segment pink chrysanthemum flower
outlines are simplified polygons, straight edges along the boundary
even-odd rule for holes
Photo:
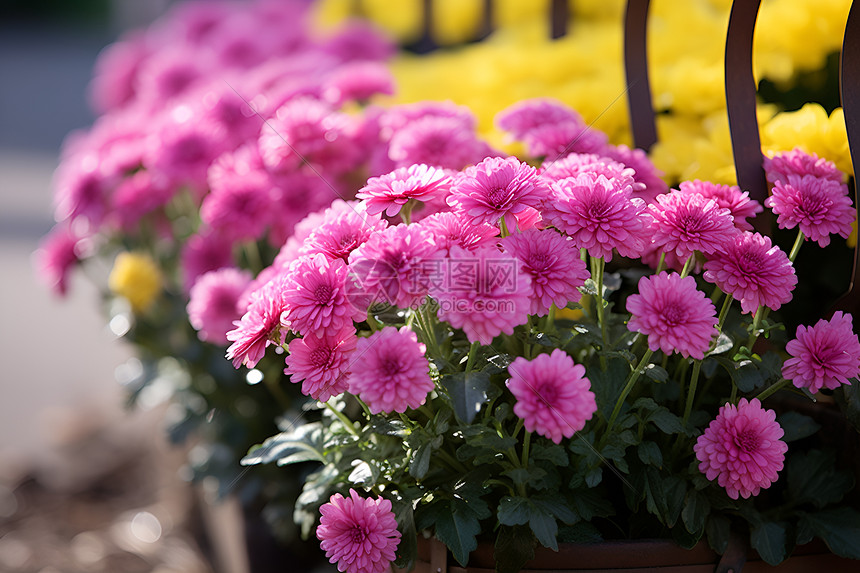
[[[273,171],[286,172],[297,170],[306,162],[331,174],[342,174],[354,168],[361,159],[361,152],[354,144],[356,124],[349,116],[332,108],[326,103],[311,97],[298,97],[288,101],[276,111],[275,116],[268,120],[268,125],[262,128],[258,143],[264,164]]]
[[[851,233],[851,226],[856,217],[846,185],[840,182],[829,179],[820,178],[810,175],[801,176],[790,174],[785,182],[777,181],[774,185],[771,196],[765,200],[765,205],[778,215],[777,220],[779,228],[791,229],[798,226],[807,238],[817,242],[822,248],[830,243],[830,234],[838,234],[846,239]]]
[[[59,225],[54,227],[48,235],[42,239],[39,248],[35,253],[34,260],[37,273],[45,284],[55,293],[61,296],[65,296],[67,292],[69,271],[79,261],[78,245],[80,240],[67,225]]]
[[[502,218],[510,231],[516,228],[518,216],[528,208],[537,208],[550,196],[550,188],[534,167],[521,162],[514,157],[500,158],[491,157],[485,159],[476,165],[467,168],[454,182],[447,202],[458,211],[462,212],[475,223],[488,223],[496,226]]]
[[[652,242],[661,247],[666,251],[674,251],[679,258],[685,260],[697,251],[707,254],[723,251],[726,243],[732,240],[737,231],[729,210],[719,207],[715,201],[698,194],[684,193],[674,191],[657,197],[656,202],[650,205]]]
[[[289,343],[289,353],[285,359],[286,366],[284,373],[290,376],[293,383],[302,382],[302,393],[322,402],[328,401],[331,397],[340,395],[347,390],[349,372],[354,351],[358,340],[355,334],[355,329],[351,324],[338,331],[325,331],[321,333],[311,333],[304,337],[293,340]]]
[[[597,409],[595,396],[590,387],[590,380],[585,377],[584,365],[574,363],[573,359],[562,350],[557,348],[550,354],[541,354],[531,361],[519,356],[507,367],[511,377],[507,385],[516,399],[513,412],[523,420],[525,429],[530,432],[536,432],[559,444],[563,437],[569,438],[582,429]]]
[[[788,257],[778,246],[772,245],[770,238],[756,233],[742,232],[729,243],[724,253],[716,253],[705,263],[703,276],[706,281],[716,284],[723,292],[730,294],[741,303],[742,312],[753,313],[762,305],[775,310],[792,298],[791,293],[798,281],[794,268]]]
[[[741,191],[739,187],[719,184],[699,180],[680,182],[680,192],[686,194],[698,194],[715,201],[720,208],[728,209],[733,217],[734,226],[741,231],[752,231],[753,227],[746,219],[754,217],[764,209],[759,202],[749,198],[749,193]]]
[[[697,458],[700,462],[699,469],[710,481],[716,479],[732,499],[745,498],[757,495],[762,488],[767,489],[778,477],[778,472],[782,470],[788,445],[780,439],[785,433],[776,420],[775,411],[762,409],[759,399],[741,398],[737,406],[728,403],[721,408],[718,415],[698,439],[694,449]]]
[[[224,267],[228,267],[236,265],[232,253],[232,243],[218,234],[206,230],[198,234],[193,235],[186,241],[181,254],[181,264],[186,292],[190,290],[197,278],[204,273]]]
[[[356,197],[365,201],[366,209],[369,214],[378,214],[384,211],[387,216],[395,216],[410,199],[423,202],[427,202],[438,196],[446,194],[450,185],[450,176],[441,169],[422,164],[415,164],[407,167],[401,167],[385,175],[369,179],[366,185],[356,193]]]
[[[644,201],[630,197],[633,191],[629,185],[623,187],[601,175],[582,174],[553,183],[554,198],[544,205],[544,216],[549,223],[573,238],[577,248],[586,248],[591,256],[611,260],[614,248],[623,256],[639,257],[646,244],[647,211]]]
[[[764,167],[768,180],[773,183],[780,181],[787,184],[789,175],[803,176],[809,175],[842,183],[845,175],[836,167],[834,163],[823,158],[819,158],[815,153],[807,153],[798,147],[788,152],[778,153],[771,157],[764,157]]]
[[[263,356],[268,344],[281,344],[285,341],[286,329],[281,328],[281,316],[287,309],[286,297],[290,282],[287,275],[281,273],[271,279],[258,290],[251,294],[251,301],[247,310],[240,320],[234,322],[235,328],[227,333],[227,340],[233,343],[226,352],[226,358],[232,361],[235,368],[243,364],[249,368],[253,368]]]
[[[617,181],[620,186],[630,186],[634,192],[645,190],[645,186],[634,179],[635,171],[618,162],[596,154],[578,153],[572,153],[552,163],[543,170],[542,175],[552,181],[557,181],[584,173],[604,176],[608,179]]]
[[[401,224],[373,233],[367,241],[349,255],[350,276],[354,280],[360,282],[362,289],[369,293],[375,293],[389,303],[402,309],[421,304],[427,293],[427,281],[425,277],[429,262],[438,251],[431,234],[419,226]]]
[[[347,499],[340,494],[334,494],[327,503],[320,507],[321,518],[316,534],[321,546],[330,562],[337,565],[337,570],[346,573],[384,573],[390,569],[390,564],[397,557],[395,552],[401,537],[390,501],[382,498],[362,498],[351,488]]]
[[[453,245],[450,249],[450,258],[439,261],[447,266],[443,268],[441,280],[430,280],[430,293],[439,303],[437,315],[440,320],[448,322],[453,327],[462,329],[470,342],[478,341],[486,345],[501,333],[512,335],[514,327],[526,323],[531,305],[531,278],[523,269],[519,261],[510,254],[501,252],[496,247],[484,247],[469,251]]]
[[[424,164],[449,169],[459,170],[468,165],[474,164],[486,157],[499,155],[484,142],[478,139],[473,128],[458,117],[445,117],[431,116],[416,119],[394,132],[389,143],[388,157],[393,161],[396,168],[416,164]]]
[[[654,166],[646,153],[641,149],[636,148],[632,149],[624,145],[606,145],[600,153],[606,157],[633,169],[635,173],[634,178],[638,185],[643,185],[643,190],[634,185],[634,197],[638,197],[650,204],[660,195],[668,191],[668,186],[662,178],[662,172]]]
[[[844,384],[851,384],[850,379],[860,376],[860,342],[853,330],[852,315],[837,311],[830,320],[821,319],[813,327],[799,326],[796,333],[796,338],[787,343],[786,350],[791,356],[784,364],[782,370],[783,377],[792,381],[797,388],[807,388],[812,392],[817,392],[822,388],[835,389]]]
[[[81,218],[91,225],[96,226],[100,224],[105,216],[110,190],[115,183],[114,178],[105,177],[100,168],[99,156],[94,152],[81,152],[64,159],[56,171],[54,179],[54,189],[55,217],[58,221]]]
[[[499,233],[499,229],[487,223],[473,223],[462,213],[442,212],[431,215],[420,221],[419,225],[432,234],[437,248],[445,254],[449,253],[451,247],[456,245],[464,249],[471,250],[484,246],[490,246],[494,244]]]
[[[303,255],[321,253],[331,260],[338,259],[348,262],[349,255],[356,249],[362,245],[377,231],[381,231],[387,227],[388,223],[377,215],[369,215],[358,210],[351,209],[340,212],[332,212],[326,211],[326,217],[311,233],[304,242],[299,252]]]
[[[268,240],[271,245],[279,247],[294,235],[296,225],[302,221],[308,213],[320,212],[333,203],[332,199],[338,192],[330,186],[337,183],[323,178],[309,170],[303,170],[298,172],[271,174],[274,187],[272,191],[273,197],[273,211]]]
[[[579,289],[590,276],[577,248],[572,241],[551,229],[543,231],[532,229],[522,233],[511,235],[501,240],[502,247],[521,262],[523,270],[531,276],[532,293],[529,314],[542,316],[548,313],[553,303],[561,309],[569,302],[578,302],[582,296]]]
[[[674,273],[669,274],[664,271],[658,275],[644,277],[638,282],[639,293],[629,296],[627,300],[627,309],[632,315],[628,323],[628,329],[633,332],[640,332],[647,336],[649,349],[653,351],[662,350],[666,355],[676,352],[687,358],[692,357],[701,361],[712,340],[718,333],[716,311],[713,303],[697,288],[695,279],[691,276],[683,277]]]
[[[554,125],[562,123],[576,123],[584,125],[582,117],[575,111],[566,105],[552,98],[534,98],[515,103],[499,113],[495,117],[495,124],[499,129],[510,133],[514,139],[521,140],[528,133],[537,128],[547,125]]]
[[[198,279],[190,290],[187,311],[190,325],[197,331],[199,340],[225,346],[228,342],[227,332],[233,329],[235,321],[239,320],[245,309],[239,306],[243,294],[253,278],[248,271],[230,267],[206,273]]]
[[[287,307],[281,323],[303,336],[324,330],[338,331],[345,327],[351,326],[353,320],[363,320],[365,314],[351,305],[347,298],[345,285],[348,275],[348,269],[345,263],[339,259],[329,261],[322,253],[299,258],[291,264],[288,273],[289,283],[284,296]]]
[[[145,167],[170,181],[176,187],[186,185],[200,197],[207,191],[207,171],[212,162],[226,150],[223,141],[212,124],[205,123],[194,117],[191,107],[183,105],[174,109],[147,139],[143,161]]]
[[[92,80],[88,89],[90,103],[95,110],[102,114],[124,107],[135,99],[135,79],[142,65],[152,52],[146,34],[141,31],[134,31],[122,36],[119,41],[109,45],[100,53],[96,61]]]
[[[391,58],[395,53],[397,48],[393,41],[370,22],[362,19],[352,19],[339,27],[336,34],[328,39],[322,47],[324,52],[333,56],[343,62],[366,61],[385,61]]]
[[[108,220],[122,228],[132,233],[136,232],[136,227],[143,216],[165,205],[173,196],[176,190],[162,178],[154,177],[152,173],[145,170],[140,170],[126,177],[117,185],[110,199],[111,209],[108,214]]]
[[[427,394],[435,387],[429,373],[429,364],[425,356],[426,345],[418,342],[417,335],[407,327],[403,327],[399,330],[392,326],[388,326],[368,337],[359,339],[355,353],[355,360],[360,360],[361,368],[354,368],[349,378],[349,391],[364,400],[372,414],[397,412],[402,413],[409,409],[416,409],[425,402]]]
[[[392,76],[386,65],[376,62],[358,62],[335,69],[333,73],[326,81],[323,87],[323,99],[334,106],[339,107],[350,101],[364,102],[377,94],[393,95],[395,90]]]
[[[200,211],[201,220],[226,238],[239,241],[256,239],[263,235],[273,218],[273,204],[272,183],[256,152],[256,147],[243,147],[233,153],[227,153],[218,158],[208,170],[208,177],[210,192],[203,200]]]
[[[533,157],[544,157],[548,161],[554,161],[571,153],[592,153],[601,154],[606,146],[608,139],[605,133],[593,127],[577,122],[565,122],[561,123],[544,125],[531,130],[522,137],[523,142],[529,155]]]

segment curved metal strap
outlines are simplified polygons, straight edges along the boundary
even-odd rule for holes
[[[556,39],[565,36],[567,33],[567,27],[569,15],[568,3],[567,0],[552,0],[550,13],[551,21],[551,38]]]
[[[841,55],[840,76],[840,93],[847,133],[851,158],[854,169],[854,201],[858,216],[860,216],[860,196],[858,196],[858,167],[860,167],[860,77],[857,72],[860,68],[860,9],[852,2],[846,25]],[[854,262],[849,291],[839,299],[831,310],[841,310],[856,314],[860,307],[860,245],[854,245]],[[855,330],[860,325],[855,319]]]
[[[438,47],[433,37],[433,0],[422,0],[422,34],[420,38],[410,49],[419,54],[428,53],[437,49]]]
[[[756,113],[756,85],[752,71],[752,58],[753,36],[760,0],[737,0],[732,3],[727,35],[725,55],[725,75],[726,99],[733,152],[738,184],[742,190],[747,191],[752,199],[762,202],[768,197],[766,180],[762,162],[761,146]],[[770,234],[770,216],[767,210],[753,221],[756,230],[764,234]]]
[[[649,80],[647,56],[647,23],[649,0],[628,0],[626,8],[624,39],[624,57],[627,88],[627,99],[634,145],[647,151],[657,140],[656,127]]]
[[[480,27],[477,36],[477,40],[482,40],[491,34],[494,28],[493,0],[483,0],[483,12]]]

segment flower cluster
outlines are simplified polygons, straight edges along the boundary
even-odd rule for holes
[[[672,189],[654,189],[647,158],[601,143],[581,152],[565,142],[538,167],[495,152],[462,167],[459,151],[454,162],[390,164],[391,172],[369,178],[355,201],[340,202],[296,225],[314,229],[287,241],[274,265],[262,271],[246,313],[229,334],[228,358],[253,366],[266,345],[283,350],[286,378],[317,402],[318,418],[271,438],[248,456],[248,462],[312,458],[323,463],[295,512],[307,532],[322,515],[316,534],[332,563],[351,573],[409,565],[414,549],[400,547],[385,522],[411,523],[435,533],[464,565],[480,531],[525,525],[542,545],[553,548],[558,540],[541,525],[588,521],[591,534],[604,535],[600,519],[648,510],[650,519],[698,538],[704,534],[707,514],[673,523],[644,490],[657,488],[667,496],[712,508],[725,507],[760,520],[753,498],[779,480],[785,468],[798,479],[787,441],[796,437],[767,406],[769,397],[793,384],[810,392],[854,385],[860,372],[860,344],[847,314],[800,329],[786,347],[790,360],[755,344],[779,329],[771,314],[790,302],[798,281],[793,264],[807,231],[818,237],[843,228],[799,226],[795,247],[788,255],[768,237],[752,231],[751,219],[764,208],[737,187],[696,180]],[[579,114],[557,102],[541,99],[521,102],[499,115],[498,124],[526,143],[541,139],[541,125],[577,124]],[[799,169],[834,186],[820,186],[824,203],[837,205],[845,195],[840,172],[796,150],[768,160],[768,170],[782,174],[767,205],[776,211],[780,186]],[[579,496],[605,495],[612,507],[581,514]],[[463,122],[459,110],[427,105],[426,116]],[[619,257],[642,261],[616,274]],[[608,464],[620,479],[617,484],[602,472]],[[466,541],[449,537],[452,526],[465,533]],[[473,127],[463,124],[463,138],[476,138]],[[372,492],[365,499],[355,492],[359,485]],[[612,493],[624,484],[631,490],[622,496]]]

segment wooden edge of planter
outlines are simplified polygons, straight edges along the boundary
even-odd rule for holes
[[[608,573],[641,573],[658,570],[662,573],[713,573],[721,557],[703,541],[690,550],[683,549],[669,539],[607,541],[594,544],[563,544],[556,553],[540,547],[536,552],[536,558],[526,564],[520,573]],[[756,552],[752,551],[742,569],[743,573],[805,573],[823,569],[830,573],[855,573],[860,570],[860,562],[840,557],[829,552],[824,543],[817,539],[797,548],[787,560],[775,567],[764,562]],[[470,555],[470,564],[465,569],[451,559],[444,544],[436,540],[419,537],[417,560],[412,573],[494,573],[493,548],[489,545],[482,545]],[[408,570],[394,568],[393,573],[407,573]]]

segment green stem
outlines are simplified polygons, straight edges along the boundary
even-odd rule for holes
[[[719,287],[715,285],[713,290],[710,296],[710,300],[714,303],[716,304],[717,301],[722,297],[723,293],[723,292]]]
[[[624,401],[631,391],[635,383],[644,371],[645,366],[649,365],[653,351],[648,349],[643,356],[639,363],[630,374],[623,390],[616,403],[607,425],[607,435],[613,426],[621,410]]]
[[[367,322],[371,329],[371,332],[374,333],[381,329],[384,325],[376,319],[373,315],[370,309],[368,309],[367,314]]]
[[[756,397],[761,401],[775,393],[789,384],[791,381],[787,379],[782,379],[761,391]]]
[[[523,449],[522,454],[522,467],[527,467],[528,465],[530,445],[531,432],[526,431],[524,437]]]
[[[607,332],[607,327],[605,315],[603,291],[605,262],[603,258],[592,258],[593,274],[596,274],[597,296],[596,300],[598,319],[601,331],[602,345],[602,350],[606,351],[608,347],[607,341],[608,337]],[[601,356],[601,364],[603,369],[606,370],[606,363],[605,356]]]
[[[474,341],[471,345],[468,356],[467,361],[465,372],[467,373],[471,372],[473,367],[477,352],[477,350],[480,345],[479,341]]]
[[[510,233],[506,225],[505,218],[503,217],[501,218],[500,219],[500,228],[501,238],[504,238],[510,235]]]
[[[342,423],[349,432],[356,438],[360,438],[360,435],[354,426],[354,423],[342,412],[328,403],[328,402],[323,403]]]
[[[753,347],[759,335],[758,332],[761,322],[765,313],[765,309],[764,305],[760,305],[755,313],[749,337],[747,343],[747,347],[751,355],[753,352]]]
[[[727,294],[720,312],[719,317],[718,328],[719,332],[722,332],[727,315],[733,301],[733,295]]]
[[[661,252],[661,255],[659,261],[658,266],[655,272],[655,274],[660,274],[662,271],[664,267],[665,261],[665,252]]]
[[[408,226],[411,222],[411,213],[414,207],[414,201],[411,199],[404,204],[399,213],[403,222]]]
[[[680,274],[681,278],[683,278],[687,276],[692,268],[695,260],[695,252],[689,256],[684,265]]]
[[[789,255],[789,259],[793,264],[805,239],[803,232],[798,228],[798,232],[793,246]]]
[[[693,370],[685,407],[683,418],[683,426],[686,428],[693,406],[698,381],[701,368],[702,360],[696,360],[693,366]]]
[[[454,469],[458,471],[464,475],[469,471],[464,464],[451,455],[447,452],[440,449],[435,452],[444,460]]]
[[[257,243],[254,241],[246,241],[243,246],[249,266],[254,273],[259,273],[264,267]]]

